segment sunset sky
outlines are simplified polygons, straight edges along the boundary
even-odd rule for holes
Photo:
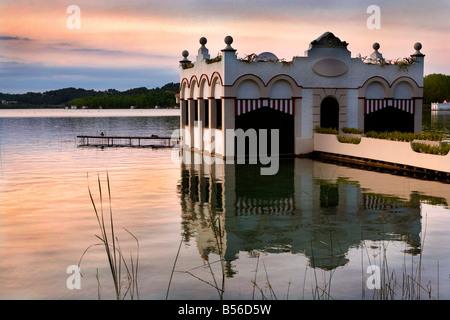
[[[450,74],[450,18],[450,1],[435,0],[385,1],[363,0],[305,0],[288,1],[260,0],[168,0],[0,0],[0,92],[9,93],[39,92],[69,87],[100,90],[115,89],[122,90],[138,87],[159,87],[169,82],[179,82],[179,62],[182,58],[181,53],[185,49],[190,52],[190,59],[194,60],[200,45],[198,39],[203,36],[208,39],[207,47],[212,57],[225,47],[224,36],[231,35],[234,39],[233,45],[239,56],[271,50],[280,58],[291,60],[293,56],[304,56],[310,42],[329,30],[343,41],[347,41],[353,58],[358,55],[367,56],[373,52],[372,45],[375,41],[381,44],[380,51],[387,60],[407,57],[414,52],[413,46],[415,42],[422,42],[422,51],[425,55],[425,74],[438,73]],[[71,4],[80,7],[80,29],[68,29],[67,20],[72,16],[66,10]],[[366,13],[369,5],[377,5],[380,9],[380,29],[369,29],[366,22],[373,13]]]

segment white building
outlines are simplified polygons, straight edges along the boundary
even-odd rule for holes
[[[316,126],[340,128],[347,127],[379,131],[391,130],[421,132],[424,56],[420,51],[421,43],[414,44],[415,51],[409,58],[415,62],[402,65],[386,62],[378,51],[380,44],[373,44],[374,51],[371,56],[377,58],[366,62],[359,57],[351,57],[351,52],[347,49],[348,43],[342,41],[330,32],[326,32],[311,43],[304,56],[296,56],[289,62],[279,60],[275,54],[267,52],[240,60],[232,46],[233,40],[229,35],[225,39],[226,46],[216,58],[210,57],[205,38],[200,39],[201,46],[194,63],[188,59],[189,53],[184,50],[180,78],[181,144],[184,148],[224,158],[234,157],[235,145],[227,141],[226,130],[271,129],[279,129],[279,153],[284,154],[305,154],[313,151],[313,133]]]
[[[450,101],[445,100],[443,103],[439,103],[435,102],[436,103],[431,103],[431,110],[433,111],[437,111],[450,110]]]

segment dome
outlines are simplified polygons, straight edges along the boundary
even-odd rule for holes
[[[264,52],[262,53],[261,53],[257,56],[256,61],[262,61],[266,62],[269,61],[278,61],[278,57],[274,54],[270,52]]]

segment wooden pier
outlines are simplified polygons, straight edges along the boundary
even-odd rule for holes
[[[97,135],[99,136],[91,135],[80,135],[76,137],[79,139],[79,146],[84,147],[90,146],[91,147],[148,147],[153,148],[170,147],[174,147],[178,142],[178,140],[171,137],[163,137],[155,135],[147,136],[115,136]]]

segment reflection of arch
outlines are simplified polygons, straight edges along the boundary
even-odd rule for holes
[[[325,214],[336,214],[336,208],[338,207],[339,203],[339,189],[338,185],[334,185],[329,183],[324,183],[320,184],[320,206]]]
[[[239,164],[235,166],[235,179],[236,183],[235,192],[236,196],[234,206],[236,216],[241,215],[268,215],[272,214],[283,215],[290,215],[294,214],[295,206],[295,196],[294,167],[295,163],[293,159],[282,159],[277,173],[273,175],[261,175],[260,172],[262,166],[253,164]],[[266,191],[270,188],[270,192]]]
[[[178,188],[180,195],[181,219],[181,230],[184,242],[194,241],[201,256],[221,252],[227,262],[242,258],[240,253],[256,250],[262,253],[302,253],[309,261],[311,267],[331,270],[348,263],[347,253],[363,240],[378,241],[395,241],[406,238],[411,248],[420,248],[421,241],[420,237],[421,229],[420,198],[411,196],[411,201],[404,201],[396,195],[369,193],[363,184],[368,181],[365,175],[361,181],[354,174],[349,176],[337,174],[335,182],[318,178],[323,172],[336,173],[333,165],[318,163],[309,166],[301,159],[280,159],[278,172],[274,175],[260,175],[260,169],[264,166],[252,164],[238,164],[226,167],[223,171],[214,166],[203,164],[194,164],[192,156],[190,165],[182,163]],[[219,239],[224,241],[217,242],[217,231],[220,227]],[[383,214],[383,223],[380,223],[380,214]],[[364,227],[364,238],[360,231]],[[339,199],[345,203],[338,204]]]
[[[339,129],[339,103],[334,97],[328,96],[322,100],[320,108],[320,126],[324,128],[332,128]]]

